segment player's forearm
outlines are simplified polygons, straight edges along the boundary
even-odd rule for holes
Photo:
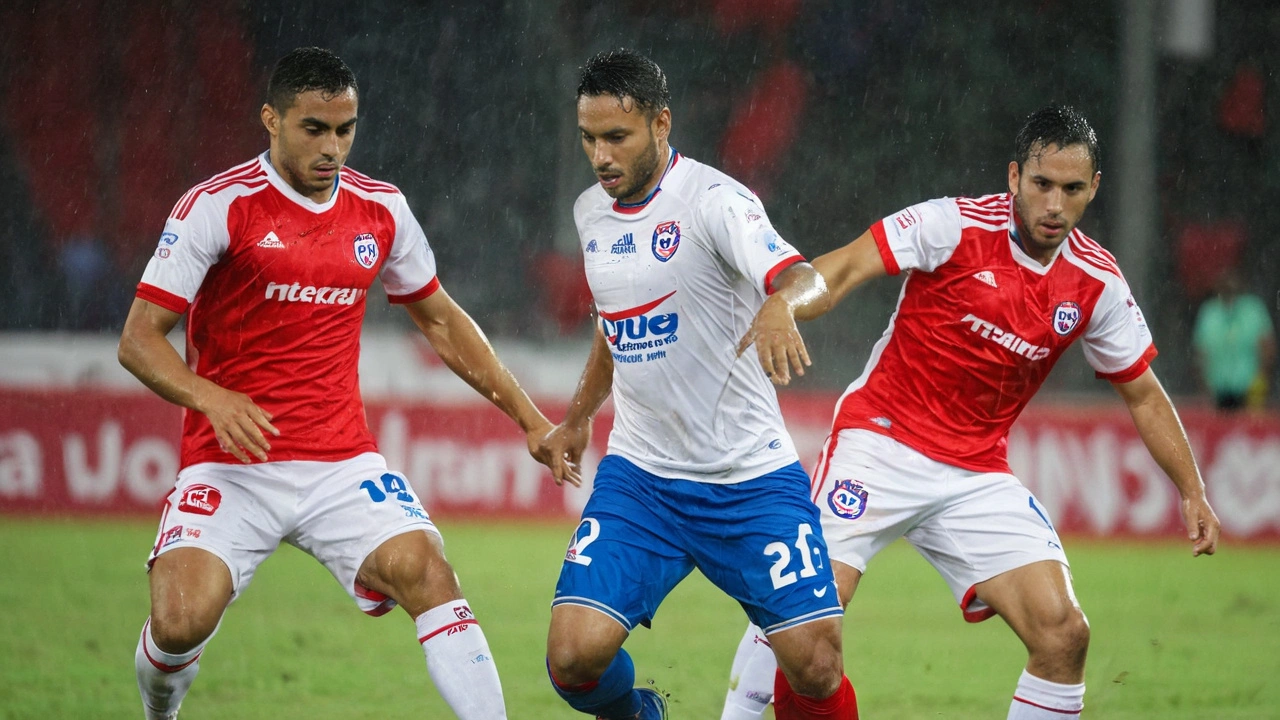
[[[786,303],[795,319],[799,321],[811,320],[824,314],[833,307],[832,299],[824,279],[809,263],[796,263],[780,273],[774,283],[773,301]]]
[[[610,394],[612,385],[613,365],[612,356],[603,334],[597,329],[594,341],[582,376],[572,398],[564,420],[565,425],[580,425],[590,423]]]
[[[1140,437],[1153,458],[1174,484],[1183,498],[1204,498],[1205,488],[1184,429],[1170,400],[1161,390],[1159,394],[1129,405],[1130,412]]]
[[[888,274],[872,233],[868,231],[854,241],[842,247],[818,257],[812,263],[814,267],[823,277],[828,287],[831,305],[835,306],[852,290],[868,280]]]
[[[465,382],[500,409],[527,432],[535,427],[549,422],[536,407],[510,371],[502,363],[480,329],[466,313],[460,310],[441,326],[422,328],[425,335],[445,364]]]
[[[148,388],[167,401],[192,410],[202,411],[201,399],[216,385],[194,373],[164,336],[143,331],[139,333],[126,325],[118,350],[118,361]]]

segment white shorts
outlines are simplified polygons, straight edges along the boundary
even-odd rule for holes
[[[969,471],[931,459],[894,439],[868,430],[847,429],[829,438],[813,481],[812,496],[821,509],[823,532],[831,558],[864,572],[874,555],[902,536],[943,576],[968,621],[979,622],[993,616],[995,612],[975,597],[974,586],[1003,573],[1038,561],[1051,560],[1069,564],[1044,506],[1012,474]]]
[[[356,584],[356,575],[365,558],[387,539],[417,529],[441,536],[402,474],[389,472],[381,454],[367,453],[338,462],[286,461],[247,465],[204,463],[182,469],[163,509],[157,539],[147,563],[148,569],[158,556],[175,548],[196,547],[217,555],[230,570],[234,597],[244,592],[259,564],[274,552],[282,540],[310,554],[325,566],[365,613],[381,616],[395,607],[395,601]]]

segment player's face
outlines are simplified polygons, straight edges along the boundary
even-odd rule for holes
[[[325,202],[331,197],[336,178],[348,155],[355,137],[358,99],[354,89],[349,88],[344,92],[330,98],[320,91],[310,91],[298,94],[291,105],[281,113],[269,104],[264,105],[261,112],[263,122],[271,136],[271,160],[274,167],[289,184],[301,194],[317,202]]]
[[[627,202],[642,201],[659,181],[667,153],[667,143],[671,122],[670,110],[665,107],[651,119],[628,96],[621,100],[611,95],[584,95],[579,98],[577,112],[583,148],[602,187],[610,197]]]
[[[1009,190],[1013,196],[1020,236],[1029,254],[1046,263],[1081,219],[1087,206],[1095,196],[1100,180],[1086,146],[1080,143],[1062,148],[1056,145],[1034,147],[1021,169],[1015,161],[1009,164],[1008,178]]]

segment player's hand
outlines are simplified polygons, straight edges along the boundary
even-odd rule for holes
[[[589,422],[582,424],[559,424],[539,440],[534,456],[550,468],[557,486],[567,482],[577,487],[581,485],[581,458],[590,439],[591,428]]]
[[[575,463],[571,463],[563,450],[558,453],[545,441],[557,427],[546,421],[528,431],[526,437],[529,452],[535,459],[549,468],[557,485],[562,485],[566,480],[576,486],[580,486],[581,482],[579,468]]]
[[[272,415],[255,404],[247,395],[229,390],[210,383],[197,397],[197,408],[209,419],[221,448],[246,464],[251,462],[250,455],[261,461],[267,461],[270,444],[263,431],[279,437],[279,432],[271,423]]]
[[[789,385],[792,370],[797,376],[803,376],[805,367],[811,364],[804,341],[797,327],[790,307],[780,296],[774,295],[767,299],[754,318],[750,327],[739,343],[736,352],[739,357],[754,343],[762,368],[775,385],[784,386]]]
[[[1202,554],[1211,555],[1215,553],[1221,529],[1219,520],[1203,495],[1189,498],[1184,497],[1181,501],[1181,510],[1188,536],[1193,543],[1193,556],[1198,556]]]

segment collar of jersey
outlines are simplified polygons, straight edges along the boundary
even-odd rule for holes
[[[638,213],[642,210],[658,195],[662,188],[662,184],[668,174],[675,166],[680,156],[674,148],[669,148],[669,161],[658,183],[652,191],[641,201],[634,203],[624,203],[619,200],[615,200],[613,207],[613,211],[623,214],[634,214]]]
[[[1012,194],[1010,200],[1009,236],[1010,248],[1015,262],[1040,275],[1046,275],[1057,261],[1069,239],[1064,239],[1063,243],[1059,245],[1050,261],[1047,265],[1042,265],[1025,251],[1024,245],[1018,230],[1016,212]]]
[[[341,169],[336,174],[334,191],[328,201],[324,203],[317,203],[309,198],[298,193],[276,170],[270,161],[269,149],[259,157],[260,163],[269,181],[281,194],[301,207],[317,214],[322,213],[333,207],[339,194]]]

